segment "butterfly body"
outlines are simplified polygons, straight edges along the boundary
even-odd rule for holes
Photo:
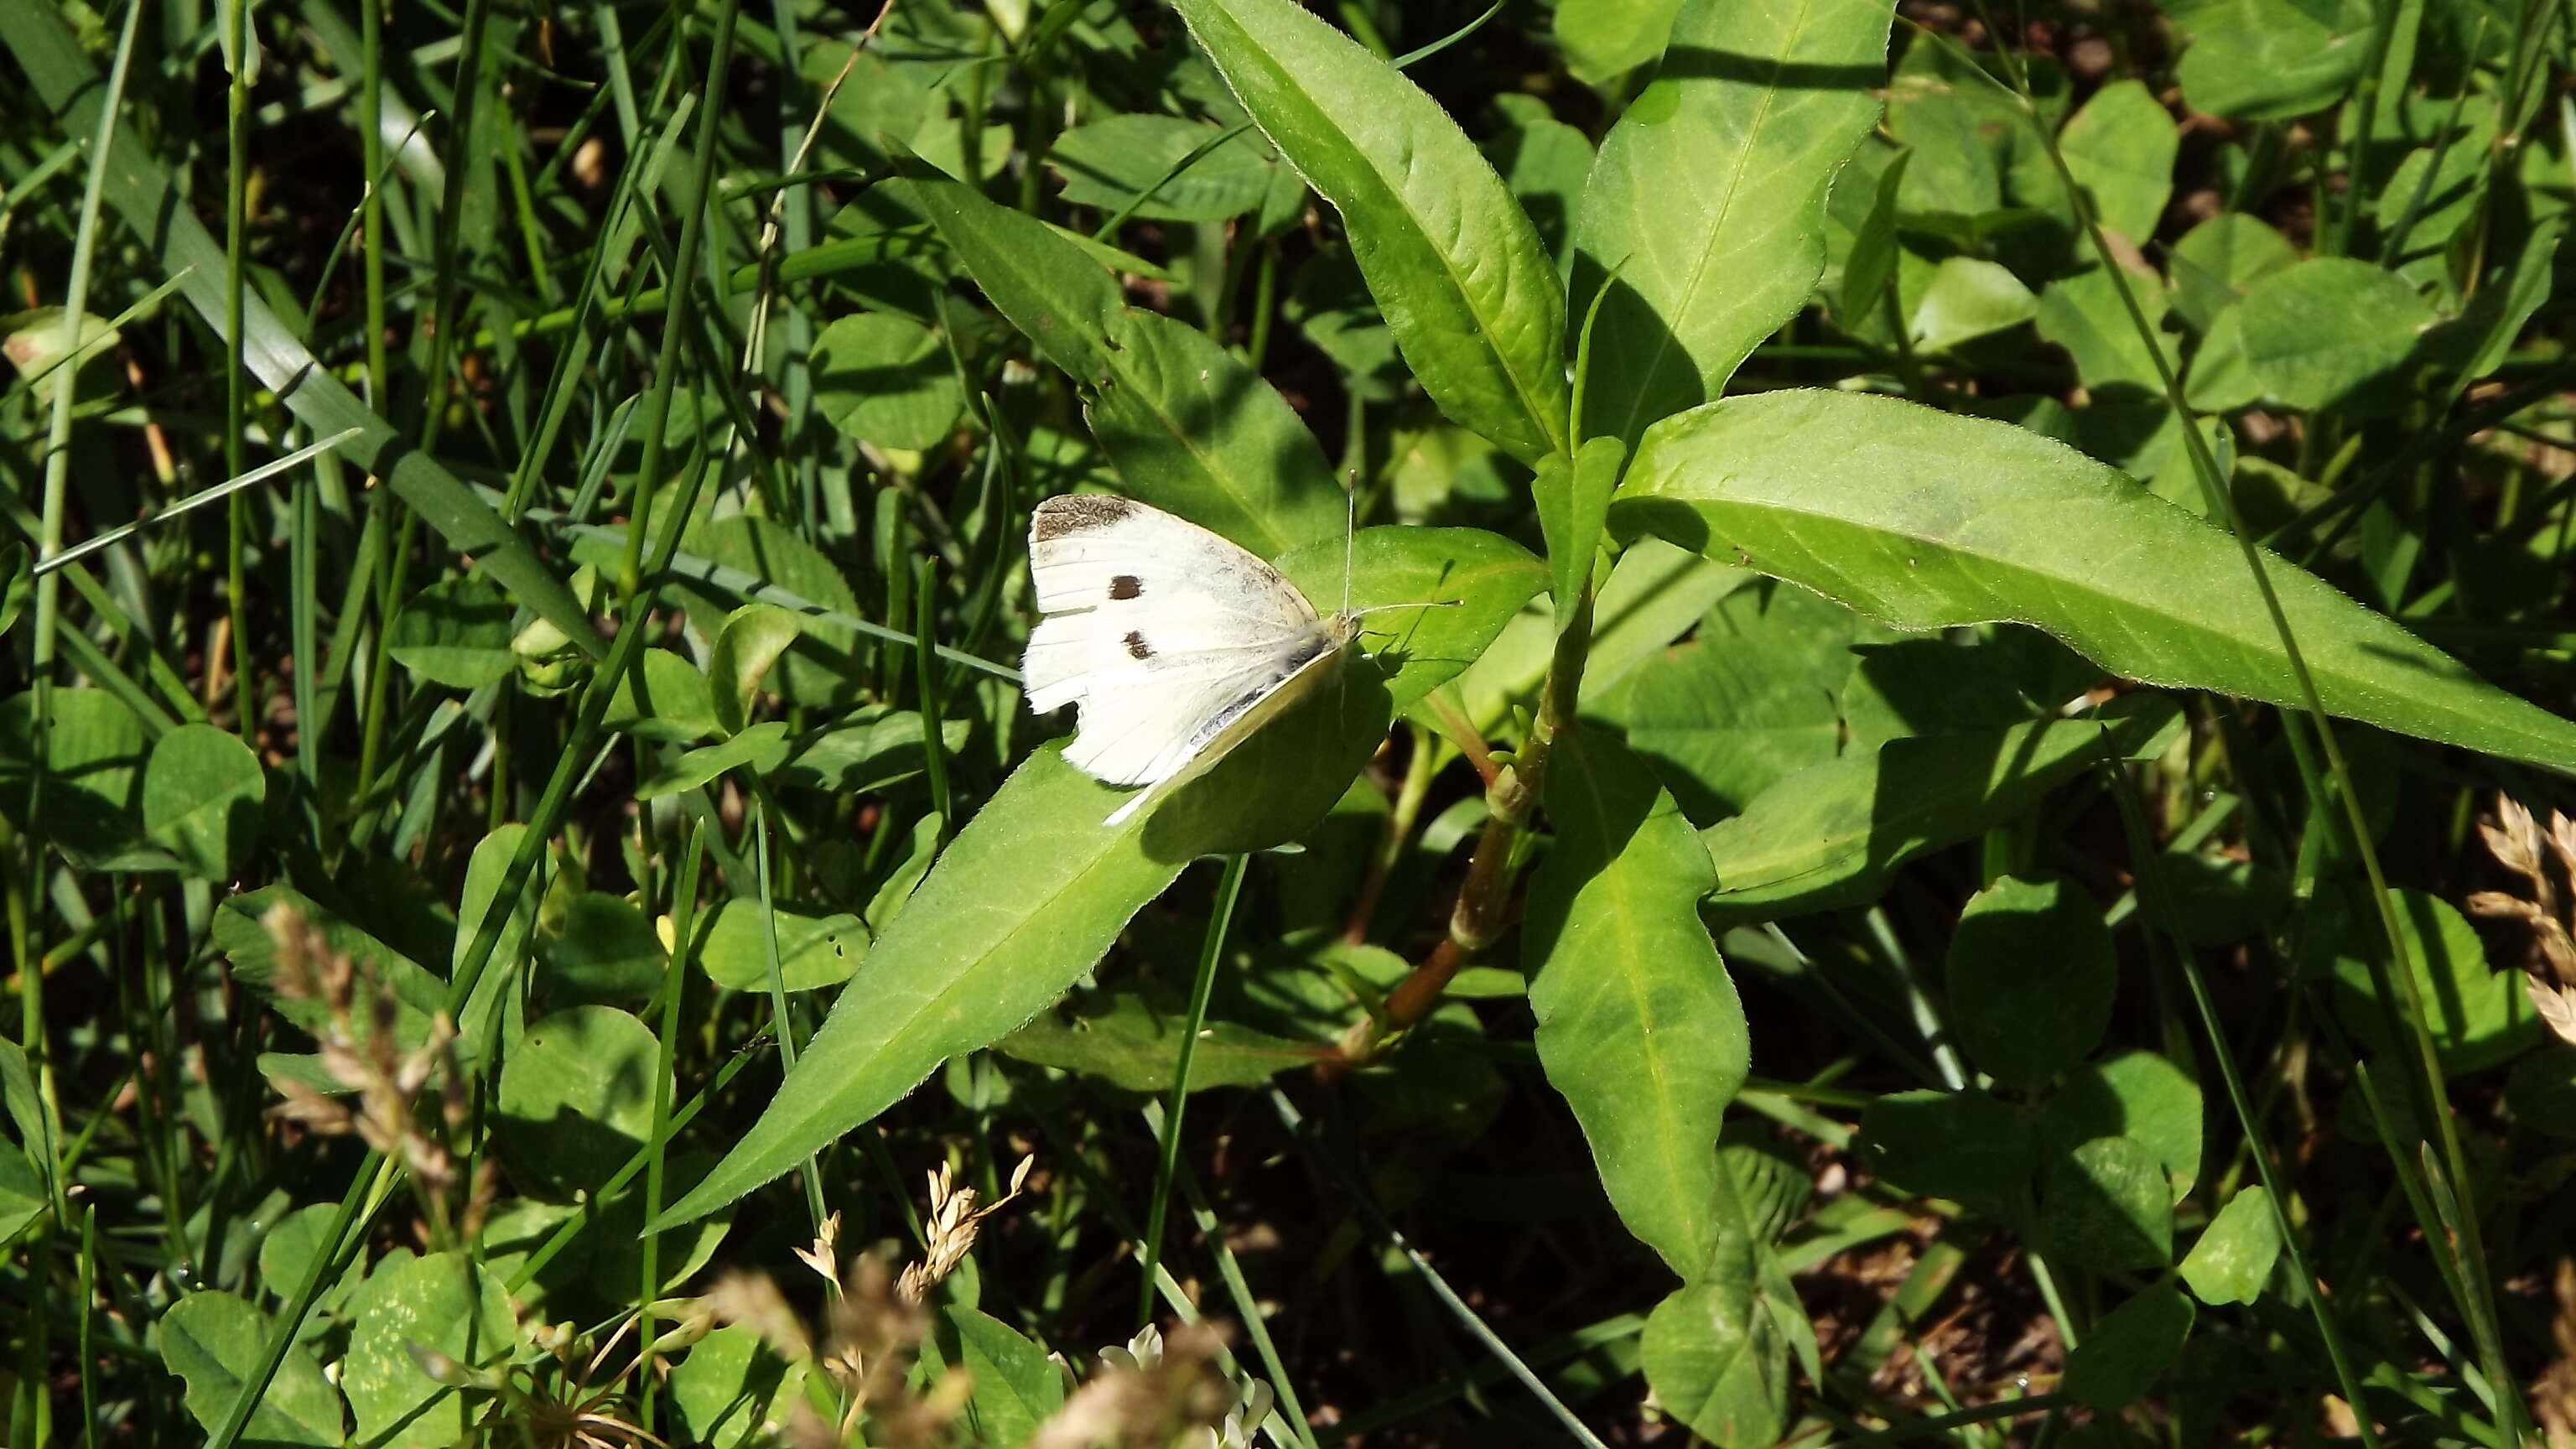
[[[1358,632],[1358,615],[1349,609],[1325,616],[1269,564],[1213,532],[1146,505],[1110,495],[1081,494],[1045,499],[1034,512],[1030,535],[1031,571],[1042,619],[1033,631],[1022,668],[1029,707],[1040,714],[1072,703],[1080,714],[1077,734],[1064,759],[1106,783],[1149,786],[1109,819],[1115,825],[1216,759],[1321,678]]]

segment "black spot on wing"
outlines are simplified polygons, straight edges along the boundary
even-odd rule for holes
[[[1143,592],[1140,579],[1133,575],[1121,574],[1112,578],[1108,596],[1115,601],[1125,601],[1139,598]]]
[[[1106,527],[1134,514],[1139,506],[1124,498],[1102,494],[1070,494],[1047,499],[1039,504],[1033,514],[1030,535],[1032,543],[1041,543],[1072,534]]]
[[[1131,631],[1126,634],[1123,642],[1130,656],[1140,662],[1153,657],[1154,652],[1140,631]]]

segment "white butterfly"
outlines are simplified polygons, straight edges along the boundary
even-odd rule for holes
[[[1357,636],[1361,612],[1347,607],[1325,617],[1271,565],[1213,532],[1141,503],[1112,495],[1078,494],[1047,498],[1034,511],[1029,541],[1031,570],[1041,613],[1022,664],[1027,702],[1037,714],[1077,704],[1079,729],[1063,758],[1104,783],[1148,786],[1104,822],[1114,827],[1218,759],[1329,673],[1333,659]]]

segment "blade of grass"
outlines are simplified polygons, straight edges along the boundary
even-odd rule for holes
[[[227,473],[237,479],[247,472],[245,433],[249,420],[249,375],[245,359],[245,256],[249,175],[248,130],[248,86],[258,62],[248,22],[249,0],[224,0],[221,18],[228,75],[224,362],[226,394],[224,445]],[[237,705],[236,733],[255,748],[259,722],[256,704],[246,593],[249,501],[236,493],[227,497],[227,604]]]
[[[133,521],[98,533],[78,544],[51,553],[37,561],[33,571],[39,578],[162,522],[225,499],[289,471],[308,460],[358,437],[361,429],[344,430]]]
[[[1217,969],[1249,860],[1245,854],[1227,856],[1203,942],[1189,1004],[1179,1040],[1155,1176],[1146,1229],[1137,1319],[1139,1327],[1150,1322],[1155,1269],[1160,1260],[1170,1194],[1179,1162],[1180,1141],[1197,1042],[1203,1027]]]
[[[703,856],[700,827],[692,821],[673,888],[670,918],[673,934],[661,997],[661,1019],[657,1033],[657,1064],[651,1092],[644,1211],[645,1228],[641,1242],[641,1274],[637,1334],[648,1360],[638,1367],[643,1384],[636,1423],[648,1429],[653,1424],[655,1399],[661,1376],[650,1359],[655,1338],[653,1305],[660,1295],[658,1219],[662,1203],[677,1043],[681,1032],[680,1010],[688,978],[687,967],[694,938],[694,911]]]

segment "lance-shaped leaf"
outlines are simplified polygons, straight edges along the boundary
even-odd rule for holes
[[[1797,582],[1897,627],[1925,629],[1992,621],[2028,623],[2055,635],[2106,669],[2149,683],[2200,688],[2295,708],[2301,703],[2286,654],[2236,542],[2220,528],[2157,497],[2121,473],[2053,441],[2000,422],[1951,416],[1885,397],[1785,390],[1719,402],[1658,425],[1644,442],[1611,513],[1614,530],[1650,531],[1716,558]],[[2565,770],[2576,770],[2576,726],[2482,681],[2464,666],[2290,562],[2270,557],[2265,566],[2327,711],[2386,729]]]
[[[1867,902],[1886,889],[1897,869],[1909,861],[2018,816],[2059,785],[2101,761],[2159,755],[2180,712],[2170,699],[2152,695],[2117,701],[2097,718],[2039,720],[1960,733],[1889,740],[1875,750],[1853,750],[1780,779],[1752,801],[1744,812],[1702,832],[1719,880],[1713,902],[1732,919],[1756,920]]]
[[[1585,432],[1634,440],[1654,420],[1715,398],[1742,359],[1804,304],[1825,263],[1823,211],[1832,179],[1880,113],[1891,12],[1886,0],[1692,0],[1677,18],[1661,69],[1604,140],[1584,197],[1576,234],[1575,291],[1586,299],[1616,270],[1602,308],[1585,400]]]
[[[1171,318],[1126,306],[1117,280],[1082,250],[1034,218],[994,204],[959,182],[923,176],[912,181],[912,191],[986,296],[1047,358],[1074,378],[1092,429],[1132,496],[1201,524],[1264,556],[1344,533],[1346,518],[1341,490],[1311,433],[1276,391],[1216,341]]]
[[[1551,757],[1545,795],[1558,840],[1533,879],[1524,931],[1524,961],[1541,1065],[1581,1122],[1608,1195],[1629,1229],[1686,1279],[1699,1275],[1717,1244],[1720,1169],[1716,1146],[1724,1110],[1749,1070],[1749,1041],[1742,1005],[1697,906],[1715,882],[1706,849],[1645,765],[1603,728],[1585,728],[1561,736]]]
[[[359,400],[254,293],[244,303],[244,364],[316,436],[359,430],[338,452],[381,478],[458,553],[472,557],[482,572],[596,658],[604,653],[597,631],[568,587],[500,517],[455,476]],[[226,315],[225,250],[173,191],[167,173],[126,127],[115,134],[110,161],[102,171],[104,197],[154,255],[208,328],[220,336]],[[0,5],[0,35],[68,135],[94,136],[106,87],[62,19],[51,7]]]
[[[1095,782],[1043,747],[1019,767],[956,838],[882,935],[768,1109],[710,1174],[664,1216],[665,1226],[695,1219],[745,1194],[899,1099],[950,1055],[987,1045],[1025,1024],[1099,960],[1128,920],[1200,855],[1262,849],[1307,832],[1341,795],[1382,737],[1389,714],[1463,670],[1546,580],[1545,568],[1509,540],[1470,529],[1378,528],[1355,539],[1349,589],[1355,606],[1460,599],[1460,606],[1379,614],[1367,642],[1376,653],[1344,660],[1338,680],[1328,680],[1169,799],[1112,829],[1102,822],[1130,793]],[[1344,551],[1340,544],[1303,549],[1279,559],[1283,572],[1313,598],[1339,603]]]
[[[1481,152],[1439,105],[1396,71],[1291,0],[1176,0],[1175,8],[1271,144],[1343,215],[1355,259],[1416,378],[1444,412],[1525,462],[1567,449],[1568,390],[1562,354],[1565,294],[1554,264],[1529,218]]]

